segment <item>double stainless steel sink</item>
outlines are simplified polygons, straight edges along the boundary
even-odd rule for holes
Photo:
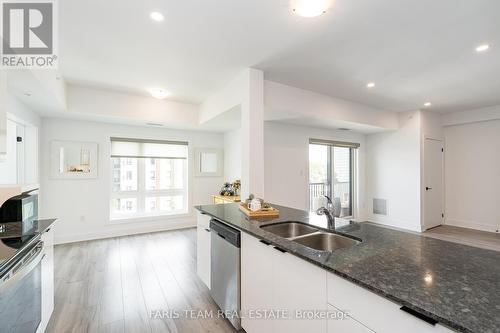
[[[346,248],[360,243],[360,241],[355,239],[330,232],[326,232],[312,226],[296,222],[282,222],[278,223],[260,226],[264,230],[270,232],[276,235],[298,243],[310,248],[321,251],[333,252],[334,251],[342,248]]]

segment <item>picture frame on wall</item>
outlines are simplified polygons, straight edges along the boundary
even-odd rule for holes
[[[195,176],[200,177],[219,177],[223,175],[224,163],[223,153],[222,149],[210,148],[195,148],[195,163],[194,172]]]
[[[98,176],[98,144],[93,142],[65,141],[57,141],[51,141],[50,164],[50,174],[52,179],[96,179]]]

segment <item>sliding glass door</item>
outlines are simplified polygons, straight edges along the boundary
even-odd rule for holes
[[[353,194],[354,156],[356,146],[351,147],[346,144],[336,143],[339,145],[334,145],[334,142],[324,142],[316,143],[320,140],[311,140],[309,147],[309,206],[311,211],[314,211],[320,207],[325,206],[327,202],[326,196],[331,198],[335,212],[336,217],[348,217],[353,215]]]

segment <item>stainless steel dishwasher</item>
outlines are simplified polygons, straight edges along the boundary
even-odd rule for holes
[[[219,307],[223,312],[225,316],[237,330],[241,330],[240,313],[240,231],[230,227],[222,222],[213,219],[210,221],[211,237],[211,296]]]

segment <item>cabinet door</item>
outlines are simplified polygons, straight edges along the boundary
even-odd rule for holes
[[[272,320],[265,317],[264,311],[268,311],[272,310],[272,291],[273,269],[272,257],[275,250],[271,247],[261,242],[256,238],[245,233],[241,233],[241,292],[242,326],[247,333],[268,333],[272,332]]]
[[[278,333],[291,333],[295,332],[300,333],[307,332],[326,333],[326,319],[324,315],[327,309],[326,275],[326,271],[310,263],[291,254],[281,252],[273,248],[273,268],[274,272],[273,281],[273,300],[274,308],[280,310],[285,310],[291,319],[280,319],[274,320],[273,332]],[[314,312],[323,314],[323,318],[314,317]]]
[[[328,303],[340,309],[347,309],[352,317],[376,332],[394,332],[417,333],[451,333],[453,331],[439,324],[432,325],[405,312],[400,310],[400,305],[386,299],[331,273],[328,273],[327,283],[328,293]]]
[[[211,283],[210,279],[211,273],[210,269],[211,263],[210,257],[211,249],[211,242],[210,231],[209,226],[210,216],[198,213],[197,229],[197,273],[200,278],[210,290]]]
[[[328,333],[373,333],[373,331],[363,325],[352,318],[347,316],[341,319],[343,317],[329,318],[327,322],[327,327]],[[341,311],[334,307],[328,304],[328,311],[330,314],[335,313],[340,313]]]
[[[41,235],[44,243],[44,256],[42,260],[42,277],[41,275],[42,283],[42,304],[41,323],[38,330],[40,332],[44,332],[52,314],[54,307],[54,260],[53,237],[54,239],[53,231],[53,227]]]

